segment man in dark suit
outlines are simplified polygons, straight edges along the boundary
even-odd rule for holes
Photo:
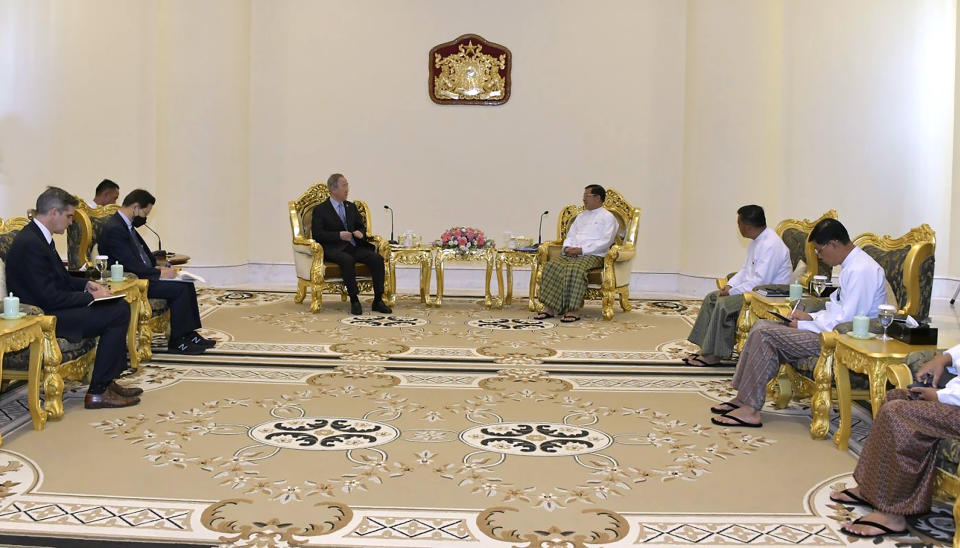
[[[108,256],[109,263],[119,262],[125,270],[149,281],[148,298],[167,300],[170,311],[170,340],[168,346],[170,352],[184,354],[198,354],[215,345],[214,341],[202,337],[196,330],[201,327],[201,322],[194,283],[171,280],[179,274],[175,269],[163,266],[157,268],[156,259],[135,229],[144,224],[156,201],[154,196],[144,189],[136,189],[125,197],[119,210],[105,222],[98,241],[99,252]]]
[[[91,382],[84,400],[85,408],[124,407],[137,404],[143,389],[123,386],[113,380],[126,368],[126,335],[130,318],[129,305],[122,300],[88,306],[94,299],[113,295],[108,288],[82,278],[71,277],[65,269],[52,239],[52,234],[62,234],[71,223],[78,200],[61,188],[50,187],[37,198],[35,215],[32,221],[17,234],[8,253],[5,269],[8,288],[24,303],[41,307],[45,314],[57,316],[56,335],[71,340],[99,336]]]
[[[324,261],[336,263],[340,267],[341,275],[351,301],[351,314],[357,315],[362,314],[362,307],[359,300],[355,269],[355,262],[366,264],[371,272],[374,289],[374,300],[371,307],[375,311],[388,314],[393,311],[382,300],[384,288],[384,261],[373,245],[366,240],[366,227],[363,217],[352,202],[347,201],[349,187],[347,179],[341,174],[335,173],[328,178],[327,184],[331,197],[314,208],[312,218],[312,231],[313,239],[322,245],[324,252]]]

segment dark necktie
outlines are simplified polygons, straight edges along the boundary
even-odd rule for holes
[[[335,209],[342,222],[343,226],[346,231],[350,231],[346,221],[345,214],[345,206],[341,201]],[[350,243],[355,246],[357,245],[354,239],[351,237]]]
[[[131,224],[130,231],[130,236],[132,244],[137,251],[140,258],[145,265],[150,265],[150,261],[143,248],[140,244],[136,236],[135,231]]]

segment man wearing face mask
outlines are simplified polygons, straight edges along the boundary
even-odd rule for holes
[[[170,312],[170,331],[169,352],[183,354],[198,354],[215,345],[214,341],[202,337],[197,331],[201,326],[196,293],[193,283],[171,280],[178,275],[175,269],[163,266],[158,267],[155,258],[143,240],[135,229],[144,224],[156,201],[153,195],[142,189],[136,189],[125,197],[119,210],[105,224],[99,238],[98,247],[101,254],[107,255],[110,265],[119,262],[126,271],[134,273],[140,278],[149,280],[148,297],[152,299],[163,299],[167,301]]]

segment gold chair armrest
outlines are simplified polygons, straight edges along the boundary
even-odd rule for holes
[[[716,278],[716,284],[718,289],[722,289],[726,286],[728,282],[728,278],[727,277],[723,277],[721,278]]]
[[[537,253],[537,259],[540,265],[545,264],[549,260],[550,256],[550,249],[553,248],[562,246],[563,240],[555,240],[541,243],[539,247]]]
[[[322,245],[312,239],[305,238],[301,237],[294,237],[292,243],[296,246],[305,246],[309,247],[311,253],[315,256],[319,256],[319,257],[322,262],[323,254],[323,249]]]
[[[613,245],[606,254],[606,257],[610,257],[613,262],[623,262],[632,260],[636,252],[635,246],[630,244],[623,244],[621,245]]]

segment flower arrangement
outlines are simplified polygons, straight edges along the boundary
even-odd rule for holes
[[[441,247],[448,248],[459,248],[460,252],[465,252],[471,249],[478,249],[493,245],[492,241],[486,239],[482,231],[471,227],[452,227],[444,232],[441,236],[440,241]]]

